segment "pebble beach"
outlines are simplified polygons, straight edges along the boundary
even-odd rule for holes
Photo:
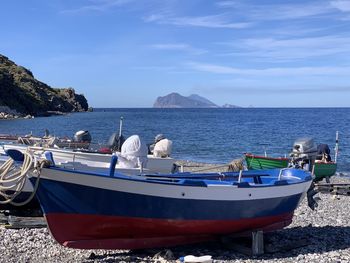
[[[244,255],[231,248],[226,244],[218,241],[207,243],[164,249],[154,249],[138,251],[116,250],[80,250],[66,248],[56,243],[46,228],[26,229],[7,229],[0,225],[0,262],[179,262],[179,258],[188,255],[200,256],[211,255],[214,262],[342,262],[350,262],[350,213],[349,196],[340,196],[319,193],[318,207],[314,211],[309,208],[305,199],[296,211],[292,224],[282,230],[264,235],[265,247],[265,254],[257,257]],[[350,178],[337,176],[332,178],[332,183],[350,183]],[[243,240],[235,240],[236,243],[247,242]]]

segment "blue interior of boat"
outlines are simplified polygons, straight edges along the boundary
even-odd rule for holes
[[[145,182],[165,184],[173,184],[200,187],[206,187],[210,185],[233,185],[241,188],[254,187],[266,187],[271,186],[293,184],[302,183],[306,181],[312,180],[311,174],[307,171],[295,169],[285,169],[282,173],[281,179],[280,177],[279,179],[280,169],[253,171],[243,171],[240,177],[238,172],[212,173],[198,174],[188,173],[166,174],[142,174],[130,176],[116,172],[112,175],[106,171],[106,173],[100,173],[74,170],[53,166],[49,168],[65,172],[81,174],[92,176],[106,177],[127,180],[141,180]]]
[[[45,151],[44,154],[45,158],[49,161],[50,161],[51,165],[54,166],[55,166],[55,163],[52,152],[48,151]]]
[[[9,150],[5,150],[5,153],[11,158],[15,161],[18,162],[22,162],[24,161],[24,157],[23,153],[15,149],[7,149]]]

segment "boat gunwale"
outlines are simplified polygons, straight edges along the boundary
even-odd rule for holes
[[[29,150],[40,151],[51,151],[54,155],[55,153],[68,154],[79,155],[84,156],[84,157],[89,155],[97,157],[107,157],[111,158],[114,154],[115,156],[115,152],[111,153],[103,153],[96,151],[86,151],[83,149],[58,148],[46,147],[40,146],[26,145],[18,143],[13,143],[15,144],[4,144],[5,148],[10,147],[8,148],[13,148],[19,150],[18,148],[28,148]],[[175,161],[175,159],[171,157],[156,157],[152,154],[148,154],[147,157],[149,159],[155,159],[170,160]]]
[[[244,153],[245,157],[247,157],[252,159],[257,158],[255,159],[260,159],[273,160],[280,161],[290,161],[290,158],[284,157],[268,157],[257,155],[256,155],[249,153]]]
[[[160,180],[147,180],[147,175],[126,175],[119,173],[112,176],[102,173],[93,172],[85,171],[71,170],[59,167],[53,166],[44,169],[51,169],[62,172],[68,173],[72,173],[84,175],[93,176],[105,179],[121,180],[137,182],[142,183],[148,183],[166,185],[176,186],[197,187],[205,187],[222,186],[230,187],[235,186],[239,188],[256,188],[271,187],[293,185],[301,184],[313,180],[311,175],[306,175],[302,178],[298,177],[298,181],[285,179],[278,180],[278,176],[274,176],[270,175],[262,174],[262,176],[269,176],[274,177],[275,180],[271,180],[271,183],[266,184],[251,184],[247,182],[226,181],[205,179],[206,178],[192,178],[188,177],[180,178],[171,178],[171,173],[169,177],[162,176],[160,173],[159,177],[170,180],[172,179],[177,182],[162,181]],[[197,182],[203,182],[206,183],[201,185],[186,183],[186,181]],[[226,175],[223,173],[208,173],[206,174],[221,175],[219,174],[227,176],[227,173],[232,173],[237,174],[234,172],[226,172]],[[259,175],[255,170],[251,178]],[[55,178],[46,177],[42,179],[55,180]],[[288,168],[299,172],[303,170],[300,170],[292,168]],[[280,182],[282,181],[286,182],[282,184],[276,184],[276,182]],[[221,183],[210,183],[219,181]],[[282,170],[280,169],[269,169],[272,170]],[[243,175],[242,179],[243,178],[248,178]],[[302,172],[307,173],[307,170]]]
[[[337,166],[337,163],[332,161],[330,162],[315,162],[314,166],[315,164],[315,166],[320,165],[332,165]]]

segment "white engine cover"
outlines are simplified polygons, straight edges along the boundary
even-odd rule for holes
[[[161,140],[155,144],[153,152],[153,155],[156,157],[169,157],[171,153],[172,149],[172,141],[167,139],[163,139]]]
[[[147,155],[148,151],[147,147],[145,143],[141,141],[141,138],[137,135],[132,135],[124,142],[121,148],[121,152],[120,153],[116,153],[118,157],[118,166],[122,168],[134,168],[141,167],[145,168],[147,163]]]

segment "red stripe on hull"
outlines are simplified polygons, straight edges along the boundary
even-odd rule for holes
[[[251,219],[246,219],[226,221],[216,220],[175,220],[157,219],[129,218],[113,216],[84,215],[70,214],[57,214],[51,213],[46,215],[47,222],[52,235],[61,245],[74,248],[87,249],[136,249],[173,246],[177,245],[195,243],[218,238],[219,236],[245,232],[250,232],[257,229],[267,231],[271,231],[283,228],[292,222],[293,213],[291,213],[275,216]]]

